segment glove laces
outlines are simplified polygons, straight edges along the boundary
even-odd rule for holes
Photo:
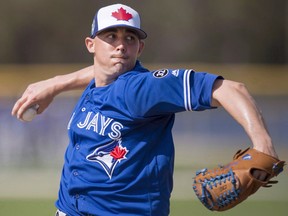
[[[228,205],[235,200],[236,200],[240,193],[240,189],[236,189],[236,181],[235,176],[232,170],[230,168],[229,172],[216,175],[215,177],[211,177],[211,176],[204,179],[203,181],[199,182],[194,181],[194,184],[199,183],[201,184],[201,186],[202,193],[201,197],[197,190],[197,186],[193,186],[193,188],[197,196],[200,200],[207,208],[211,210],[215,205],[219,207],[217,208],[222,208]],[[229,190],[228,190],[222,194],[218,197],[214,197],[214,201],[210,191],[206,188],[208,188],[212,191],[213,189],[229,182],[231,182],[232,186],[233,187]],[[203,169],[201,170],[196,172],[196,176],[201,174],[204,176],[206,175],[207,169]]]

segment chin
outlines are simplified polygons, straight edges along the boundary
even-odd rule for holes
[[[126,65],[122,63],[118,63],[116,64],[115,65],[115,71],[122,74],[123,73],[128,71],[129,69],[127,68],[131,68]]]

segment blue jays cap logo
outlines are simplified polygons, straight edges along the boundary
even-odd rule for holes
[[[92,153],[87,156],[86,159],[90,161],[99,163],[102,166],[109,177],[111,180],[113,172],[117,164],[121,161],[125,159],[127,160],[126,155],[128,152],[128,150],[120,144],[122,143],[121,139],[119,140],[115,140],[109,143],[99,147]]]

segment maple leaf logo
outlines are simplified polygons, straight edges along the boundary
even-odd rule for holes
[[[121,7],[121,8],[117,10],[118,11],[112,13],[112,16],[118,20],[121,20],[128,21],[133,18],[132,14],[128,13],[126,10]]]
[[[110,155],[116,160],[120,160],[124,158],[125,158],[125,156],[127,153],[127,149],[120,146],[116,146],[113,150],[113,151],[110,152]]]

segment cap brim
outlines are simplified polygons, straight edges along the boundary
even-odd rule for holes
[[[96,34],[90,36],[93,38],[100,33],[111,28],[124,27],[130,29],[136,33],[139,37],[140,39],[144,39],[148,37],[147,36],[146,32],[141,29],[140,29],[133,27],[125,25],[113,25],[115,26],[110,26],[106,28],[100,30],[94,33]]]

